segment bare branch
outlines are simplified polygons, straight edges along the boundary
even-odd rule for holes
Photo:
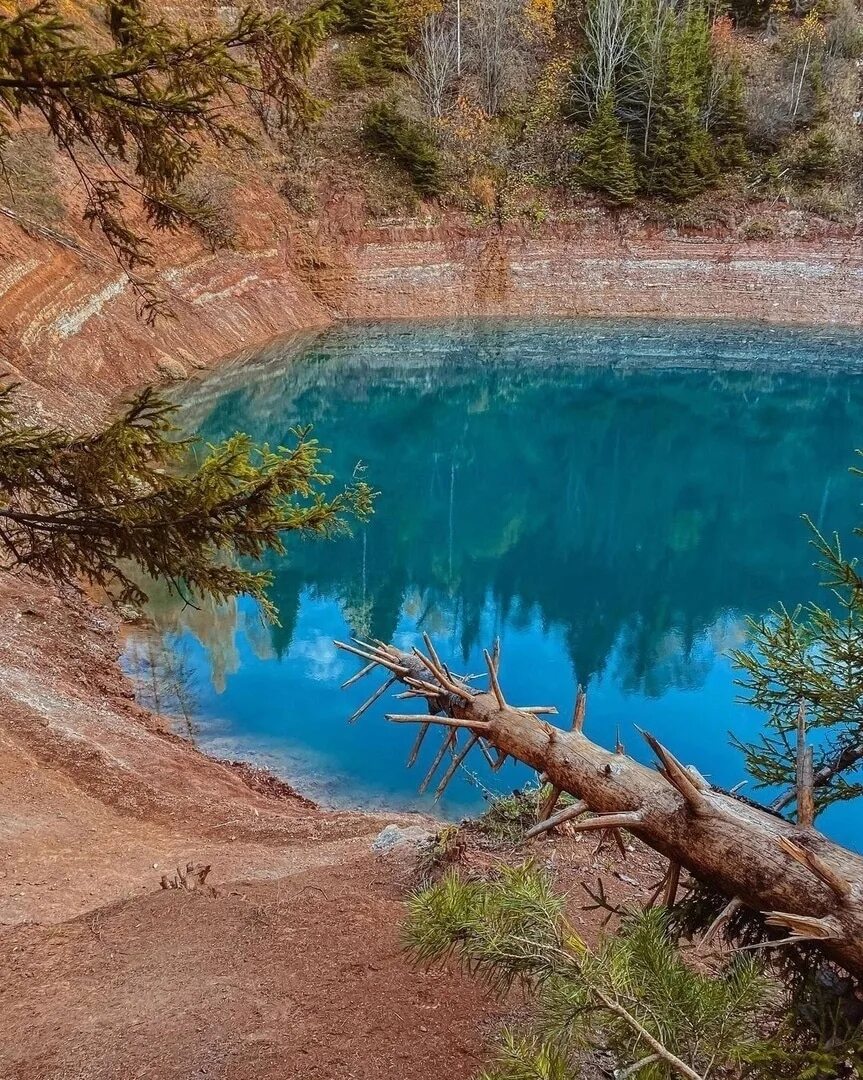
[[[802,828],[811,828],[815,818],[813,750],[806,743],[806,716],[805,703],[801,701],[798,709],[797,730],[796,793],[797,825]]]
[[[384,695],[397,680],[397,676],[393,675],[380,687],[350,716],[348,722],[353,724],[361,716],[378,700]]]
[[[663,774],[684,798],[691,809],[697,813],[704,813],[710,808],[704,797],[700,782],[692,772],[684,767],[657,739],[648,732],[642,731],[641,733],[661,762]]]
[[[503,695],[499,682],[497,670],[490,654],[487,649],[483,649],[483,654],[488,670],[491,687],[497,701],[500,709],[503,710],[507,708],[507,704]]]
[[[422,745],[431,725],[428,723],[423,723],[420,728],[408,759],[406,768],[411,768],[415,763],[418,757]]]
[[[359,681],[374,670],[377,665],[377,661],[372,661],[362,668],[354,675],[341,684],[341,689],[345,690]]]
[[[481,731],[488,730],[491,725],[482,721],[473,721],[454,718],[445,715],[417,714],[385,714],[385,719],[394,723],[427,723],[454,728],[462,728],[473,731]]]
[[[576,697],[571,727],[572,731],[579,733],[583,731],[586,713],[586,693],[580,683],[577,688]]]
[[[460,752],[454,759],[450,767],[444,775],[437,788],[434,795],[434,801],[439,801],[449,783],[461,765],[472,748],[475,746],[479,739],[478,735],[474,734],[470,738]]]
[[[742,902],[739,898],[733,898],[722,910],[719,914],[713,921],[703,936],[700,944],[701,948],[706,948],[714,939],[721,928],[731,917],[738,910],[744,906]]]
[[[639,811],[627,811],[618,813],[602,814],[582,822],[576,823],[573,827],[574,831],[588,831],[597,829],[634,828],[643,822],[643,814]],[[548,821],[542,824],[548,825]]]
[[[578,801],[560,811],[556,814],[536,824],[526,831],[525,838],[531,838],[555,827],[567,821],[575,819],[589,810],[589,806],[584,801]]]
[[[443,759],[448,749],[456,747],[457,743],[458,731],[454,729],[447,732],[443,739],[440,747],[434,759],[418,789],[419,794],[423,794],[427,789]]]

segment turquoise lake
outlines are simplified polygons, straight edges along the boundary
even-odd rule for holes
[[[325,467],[346,482],[359,461],[380,495],[372,522],[336,542],[290,540],[288,557],[270,560],[281,626],[264,625],[252,604],[184,610],[156,596],[153,606],[169,665],[182,672],[194,703],[191,721],[200,744],[216,753],[265,763],[322,804],[399,809],[431,805],[415,793],[438,742],[429,738],[413,771],[404,765],[416,732],[383,720],[387,698],[350,726],[346,719],[382,680],[374,675],[343,692],[338,688],[361,664],[333,647],[332,639],[369,635],[409,647],[425,629],[456,671],[483,671],[482,649],[500,636],[502,685],[512,703],[556,705],[567,725],[578,681],[587,687],[587,733],[610,746],[618,730],[628,752],[651,759],[634,726],[650,729],[681,758],[727,788],[746,778],[728,735],[756,736],[764,718],[736,700],[735,676],[725,654],[746,641],[746,616],[822,597],[802,513],[846,537],[862,519],[863,481],[848,474],[863,439],[863,335],[833,330],[808,331],[713,324],[494,321],[433,324],[351,324],[274,344],[257,355],[239,359],[182,388],[182,424],[212,442],[240,429],[273,446],[289,441],[291,426],[308,423],[331,453]],[[527,769],[510,765],[494,775],[477,753],[451,784],[437,812],[453,818],[482,809],[486,790],[509,791],[532,778]],[[838,806],[819,819],[822,828],[845,843],[860,847],[854,811]],[[140,670],[152,642],[139,635],[128,642],[126,665]]]

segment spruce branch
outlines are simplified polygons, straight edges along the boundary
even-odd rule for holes
[[[452,872],[436,885],[417,893],[410,899],[405,944],[416,961],[423,964],[455,959],[501,994],[518,982],[536,997],[537,1016],[530,1033],[505,1032],[498,1062],[486,1075],[486,1080],[521,1080],[522,1076],[565,1080],[577,1076],[577,1054],[596,1045],[609,1046],[624,1070],[639,1064],[642,1076],[651,1080],[672,1076],[702,1080],[718,1066],[737,1066],[753,1051],[755,1021],[765,1004],[766,988],[753,959],[738,959],[715,978],[688,967],[668,934],[666,913],[658,908],[624,917],[619,934],[607,938],[596,951],[589,949],[564,916],[564,898],[554,894],[548,876],[527,863],[519,867],[504,867],[489,882],[462,881]]]
[[[118,418],[100,431],[83,435],[19,424],[14,407],[14,386],[0,387],[0,550],[5,570],[21,567],[69,584],[82,580],[106,588],[115,598],[136,603],[146,600],[146,587],[140,584],[141,576],[165,579],[178,594],[222,600],[244,593],[257,599],[272,618],[276,613],[265,596],[270,574],[254,566],[267,552],[283,553],[285,534],[293,532],[331,536],[346,529],[350,518],[364,520],[371,512],[374,493],[361,479],[330,496],[325,493],[333,478],[320,468],[325,451],[306,428],[294,429],[292,446],[271,450],[238,433],[219,445],[206,447],[199,461],[191,459],[197,444],[179,436],[174,426],[175,407],[148,389],[133,399]]]
[[[247,128],[238,119],[238,108],[250,91],[273,101],[278,125],[287,130],[313,121],[322,108],[304,81],[315,52],[339,16],[337,0],[323,0],[295,18],[282,10],[265,12],[254,7],[242,8],[230,25],[197,29],[146,16],[141,0],[107,0],[105,18],[110,40],[106,47],[92,46],[85,29],[63,18],[56,0],[39,0],[0,17],[0,169],[3,164],[3,142],[12,124],[37,115],[78,173],[86,198],[84,219],[100,228],[150,314],[160,303],[153,284],[135,275],[136,268],[153,264],[147,239],[126,223],[126,196],[139,198],[149,225],[159,231],[198,221],[202,210],[182,194],[182,183],[200,162],[204,144],[221,147],[251,139]]]

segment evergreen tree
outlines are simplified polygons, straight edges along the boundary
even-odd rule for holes
[[[740,685],[749,693],[746,700],[769,716],[767,733],[755,744],[738,744],[745,753],[747,769],[759,786],[790,788],[791,796],[783,796],[773,804],[780,809],[794,801],[794,789],[807,729],[819,733],[810,748],[816,812],[834,803],[863,797],[863,778],[859,772],[863,761],[863,582],[856,558],[848,558],[837,535],[828,539],[809,522],[815,547],[821,558],[819,566],[832,599],[829,608],[814,603],[790,612],[783,607],[766,618],[750,623],[751,646],[732,655],[741,673]],[[863,536],[863,528],[857,528],[854,536]]]
[[[576,178],[581,185],[589,190],[603,193],[613,204],[624,205],[633,201],[637,191],[637,184],[634,163],[628,141],[616,115],[613,94],[609,91],[600,102],[595,118],[581,141],[582,159],[576,170]]]
[[[406,66],[408,37],[406,24],[398,0],[348,0],[343,8],[346,27],[356,32],[368,34],[369,54],[367,63],[391,70],[400,70]]]
[[[371,146],[386,153],[402,168],[408,173],[414,185],[421,194],[433,197],[442,193],[444,186],[440,158],[432,135],[424,124],[404,115],[399,109],[397,101],[393,96],[386,100],[377,102],[370,106],[364,114],[364,137]]]
[[[254,596],[273,614],[265,595],[269,574],[240,565],[239,558],[259,559],[266,551],[283,552],[283,535],[289,532],[328,534],[344,528],[348,516],[363,518],[371,511],[372,491],[360,481],[328,499],[323,492],[332,479],[320,470],[322,450],[306,430],[296,430],[292,447],[275,451],[254,447],[248,437],[240,434],[205,451],[192,465],[193,442],[179,438],[173,424],[174,407],[147,390],[134,399],[117,419],[100,431],[84,435],[23,424],[15,415],[13,386],[0,387],[0,556],[5,571],[23,567],[60,583],[75,584],[81,579],[108,589],[115,598],[135,602],[146,600],[145,590],[132,575],[133,566],[152,578],[162,578],[181,595],[224,600],[239,593]]]
[[[732,62],[726,77],[722,79],[714,101],[708,130],[714,142],[717,166],[723,170],[728,170],[745,167],[749,159],[746,147],[747,118],[744,100],[744,83],[738,64]]]
[[[667,32],[669,37],[665,68],[661,73],[657,89],[653,123],[645,153],[645,188],[649,193],[675,202],[684,201],[696,195],[717,178],[717,168],[711,140],[701,120],[700,112],[710,74],[710,52],[709,27],[705,10],[699,3],[692,2],[680,21],[670,21]]]
[[[371,510],[372,491],[361,481],[328,499],[323,491],[331,479],[319,469],[323,451],[305,430],[296,430],[293,446],[275,451],[256,447],[240,434],[192,459],[193,444],[178,437],[173,425],[174,407],[147,390],[134,399],[117,419],[99,431],[83,434],[26,424],[16,416],[13,386],[0,386],[0,565],[7,570],[24,568],[62,583],[76,584],[82,579],[110,590],[116,599],[144,600],[138,573],[166,580],[174,590],[219,601],[244,592],[258,599],[273,614],[265,595],[269,575],[239,562],[281,550],[286,532],[327,533],[344,528],[348,516],[365,517]],[[146,238],[132,231],[124,220],[124,192],[131,190],[142,199],[150,225],[160,230],[196,216],[179,188],[201,157],[203,139],[222,145],[246,136],[237,125],[237,111],[224,108],[235,91],[259,90],[276,103],[283,124],[309,121],[318,108],[301,78],[338,9],[327,0],[297,18],[245,8],[229,26],[200,32],[146,17],[139,0],[108,0],[105,12],[109,45],[93,45],[94,34],[61,18],[54,0],[40,0],[34,6],[0,16],[0,168],[3,163],[3,139],[15,121],[37,114],[78,172],[87,198],[86,217],[100,226],[123,264],[129,268],[148,261]],[[97,174],[88,163],[94,157],[105,167]],[[121,174],[113,164],[119,158],[128,168]],[[150,304],[155,297],[140,283]]]
[[[825,182],[834,177],[840,172],[842,163],[834,135],[829,126],[822,124],[806,135],[791,157],[791,166],[795,180],[805,187]]]
[[[407,36],[397,0],[369,0],[367,23],[376,51],[384,65],[397,71],[407,65]]]
[[[0,167],[3,159],[3,138],[24,114],[39,116],[79,174],[86,199],[85,218],[101,228],[121,263],[130,270],[149,263],[146,238],[128,226],[123,210],[126,193],[133,192],[141,199],[150,226],[167,230],[184,221],[194,222],[201,209],[182,194],[182,184],[200,160],[204,139],[221,146],[245,136],[237,125],[236,111],[224,108],[236,93],[257,89],[275,102],[283,125],[309,120],[319,107],[302,80],[316,49],[339,12],[335,0],[324,0],[296,19],[279,10],[269,14],[247,7],[226,27],[200,31],[147,17],[140,0],[106,0],[107,45],[95,44],[92,30],[66,21],[56,0],[40,0],[34,5],[0,16]],[[151,286],[136,282],[150,305],[155,301]],[[121,173],[114,164],[118,158],[126,167]]]

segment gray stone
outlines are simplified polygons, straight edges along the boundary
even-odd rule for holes
[[[184,380],[188,378],[188,372],[185,366],[177,359],[170,357],[164,357],[158,361],[157,367],[160,374],[169,379],[174,380]]]
[[[381,831],[372,844],[371,849],[379,854],[384,854],[404,845],[410,845],[416,848],[434,838],[434,833],[420,826],[414,825],[403,827],[391,823]]]

